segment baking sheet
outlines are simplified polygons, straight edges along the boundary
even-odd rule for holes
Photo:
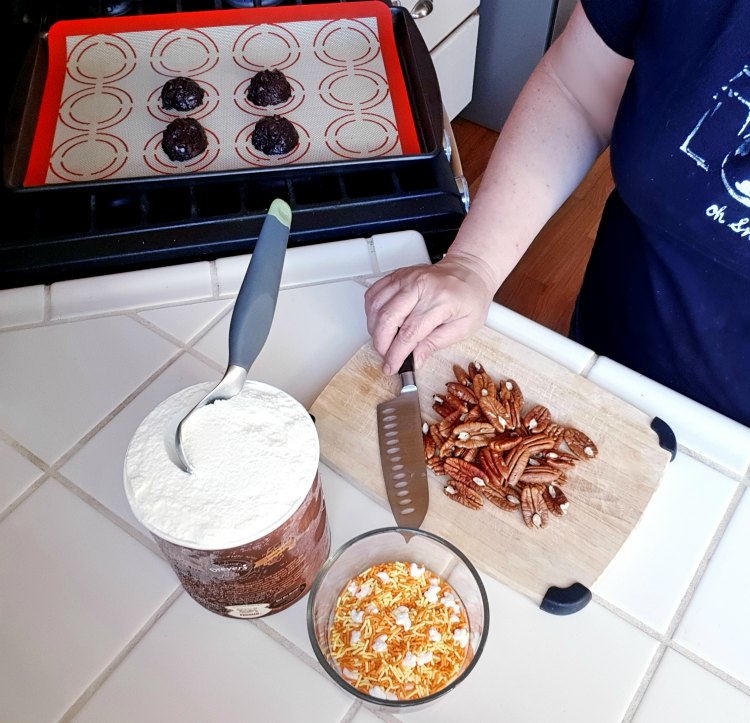
[[[420,153],[419,143],[398,55],[388,6],[377,1],[217,11],[58,22],[49,32],[49,69],[24,186],[202,172],[226,171],[301,163],[321,163]],[[187,162],[172,162],[161,148],[162,131],[172,119],[191,115],[205,127],[209,145],[204,153]],[[282,156],[267,156],[254,149],[250,140],[255,123],[264,115],[281,114],[294,123],[301,140],[296,149]],[[252,77],[264,68],[280,68],[292,84],[293,96],[284,104],[268,108],[255,107],[244,95]],[[169,77],[190,76],[207,91],[203,105],[187,113],[168,111],[160,106],[160,90]]]

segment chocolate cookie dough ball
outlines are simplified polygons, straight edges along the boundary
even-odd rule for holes
[[[253,77],[247,90],[247,97],[249,101],[257,106],[265,107],[278,105],[288,100],[292,94],[292,89],[290,83],[280,70],[275,69],[273,70],[264,70],[258,73]]]
[[[205,131],[201,124],[193,118],[177,118],[168,124],[163,133],[162,148],[172,161],[187,161],[201,154],[207,147],[208,143]]]
[[[293,124],[287,119],[281,116],[273,115],[273,116],[261,118],[257,123],[252,133],[251,140],[253,146],[261,152],[267,155],[283,155],[292,151],[299,144],[299,136]]]
[[[161,95],[161,103],[163,108],[167,110],[186,111],[192,110],[200,106],[203,102],[205,94],[205,90],[196,82],[190,78],[180,76],[167,81],[162,88]]]

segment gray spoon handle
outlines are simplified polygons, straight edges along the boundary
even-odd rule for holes
[[[267,338],[274,316],[291,223],[291,209],[282,199],[274,199],[265,219],[247,270],[234,305],[229,330],[229,365],[236,365],[248,370],[259,354]]]

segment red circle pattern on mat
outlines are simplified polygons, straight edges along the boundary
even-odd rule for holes
[[[81,83],[92,84],[99,82],[114,83],[132,73],[136,65],[136,52],[132,45],[122,38],[111,35],[94,35],[83,38],[72,48],[68,62],[67,71],[71,78]]]
[[[122,89],[112,86],[104,86],[99,89],[91,87],[75,92],[66,98],[61,105],[60,112],[60,122],[72,129],[86,131],[95,127],[97,130],[106,129],[116,125],[126,119],[133,110],[134,103],[131,95]]]
[[[301,52],[299,42],[295,35],[280,25],[270,24],[251,25],[241,33],[235,42],[233,48],[233,59],[236,64],[245,69],[257,71],[272,68],[283,70],[292,66],[299,60]],[[264,58],[264,64],[259,64],[252,59],[260,57]]]
[[[110,177],[123,167],[128,158],[129,149],[124,141],[116,136],[103,133],[99,134],[84,134],[68,139],[52,152],[50,164],[50,170],[58,177],[67,181],[80,181],[88,178],[105,179]],[[85,175],[80,169],[87,169]]]
[[[64,181],[101,180],[110,178],[124,167],[129,157],[129,147],[122,138],[102,131],[115,127],[129,117],[134,107],[133,98],[128,92],[111,84],[121,81],[134,71],[136,64],[136,53],[132,45],[121,37],[110,35],[95,35],[82,38],[71,50],[67,68],[70,77],[87,87],[77,90],[61,100],[59,115],[60,123],[72,129],[86,132],[67,139],[51,151],[49,168],[52,174]]]
[[[390,120],[380,115],[369,113],[355,114],[340,117],[327,126],[325,136],[326,144],[331,151],[339,156],[350,159],[373,157],[384,155],[394,148],[399,140],[398,130]],[[367,140],[366,146],[362,142],[362,138]]]
[[[318,31],[314,41],[314,51],[319,60],[327,64],[342,67],[362,65],[374,59],[380,52],[378,38],[366,24],[354,19],[343,19],[330,22]]]
[[[339,71],[328,76],[321,81],[319,89],[321,99],[330,106],[340,110],[368,110],[382,103],[388,96],[389,90],[387,80],[381,75],[369,70],[356,68],[351,71]]]
[[[151,51],[151,66],[156,72],[166,76],[186,76],[190,77],[208,72],[219,63],[219,50],[215,42],[207,34],[195,29],[180,29],[166,33],[157,40]]]

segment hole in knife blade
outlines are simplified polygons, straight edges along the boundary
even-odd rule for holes
[[[387,430],[398,427],[398,426],[395,422],[393,423],[388,423],[383,425],[383,429]]]
[[[400,464],[396,464],[391,466],[393,471],[398,471],[404,468],[404,466]]]
[[[398,490],[396,493],[397,496],[402,497],[408,494],[408,490],[406,489],[400,489],[402,490]]]
[[[387,422],[391,422],[397,419],[396,414],[392,414],[396,409],[391,407],[386,409],[382,410],[382,417],[383,421]]]
[[[408,508],[401,510],[401,514],[404,515],[406,515],[414,513],[416,511],[415,508]]]
[[[391,460],[391,462],[399,462],[401,461],[401,457],[399,456],[394,456],[390,458]]]
[[[399,505],[403,506],[405,505],[412,504],[412,500],[410,498],[406,498],[398,501]]]
[[[398,431],[396,430],[393,430],[385,432],[385,436],[387,437],[391,437],[398,436]]]
[[[402,481],[397,481],[394,485],[394,487],[399,488],[406,487],[407,483],[405,480],[400,480]]]
[[[387,454],[391,455],[392,454],[397,452],[401,452],[400,447],[396,446],[397,447],[388,447],[386,448]]]
[[[401,480],[405,478],[406,474],[402,472],[399,472],[395,474],[394,473],[393,478],[395,480]]]

